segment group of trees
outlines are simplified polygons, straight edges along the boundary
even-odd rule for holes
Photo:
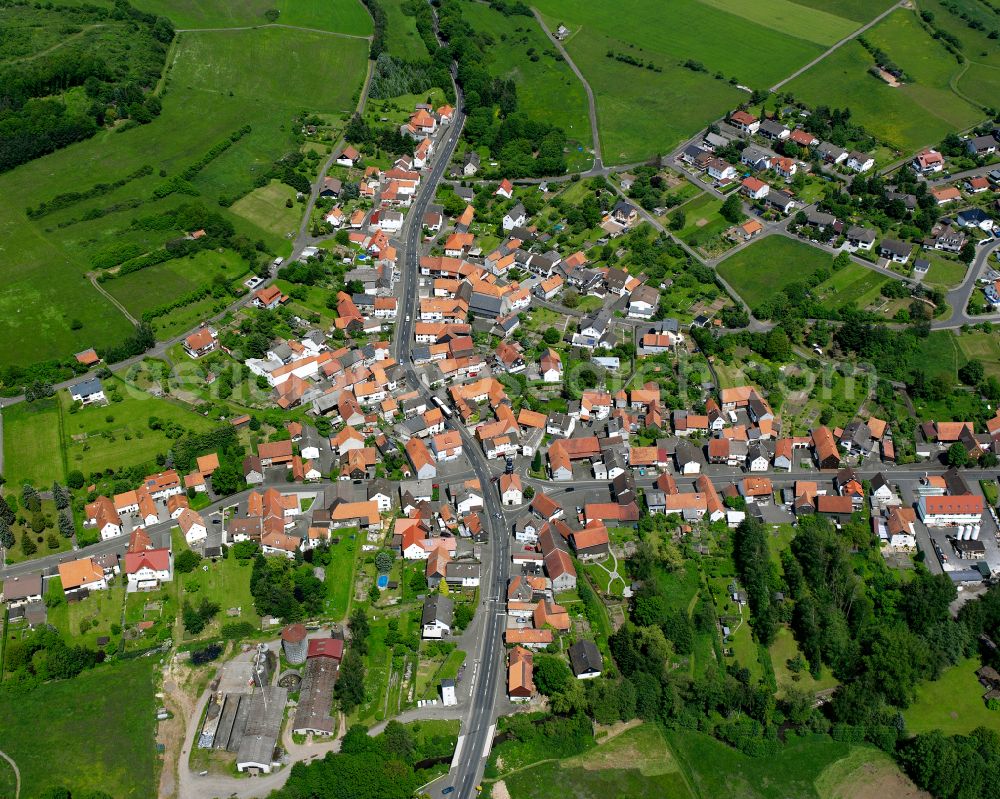
[[[149,122],[160,113],[160,99],[151,93],[162,71],[167,48],[175,33],[168,19],[136,10],[125,0],[116,0],[112,9],[92,5],[72,6],[11,5],[7,10],[8,18],[19,19],[26,26],[57,27],[80,35],[65,39],[62,46],[35,54],[32,58],[10,61],[0,68],[0,173],[35,158],[91,136],[103,125],[125,118],[140,124]],[[86,104],[67,105],[61,98],[62,92],[83,86]]]
[[[327,592],[325,584],[314,575],[311,567],[286,558],[267,558],[260,552],[255,558],[250,580],[250,589],[258,614],[275,616],[286,622],[292,622],[318,614],[322,611]]]
[[[293,765],[288,780],[282,788],[273,794],[274,799],[341,799],[345,797],[378,797],[382,799],[409,799],[426,779],[414,767],[426,758],[447,753],[446,741],[433,735],[418,740],[411,728],[391,720],[379,736],[369,736],[367,728],[362,725],[353,725],[344,736],[338,753],[331,753],[309,764],[299,762]],[[338,690],[343,679],[342,669]]]
[[[348,625],[351,637],[341,664],[335,694],[343,712],[349,713],[363,702],[365,694],[365,673],[364,658],[368,651],[368,640],[370,631],[364,607],[356,607],[349,619]]]
[[[476,31],[462,16],[462,4],[456,0],[442,0],[438,11],[440,33],[447,42],[447,52],[458,63],[457,79],[464,91],[464,103],[467,116],[464,134],[472,146],[485,146],[503,166],[504,176],[513,177],[559,175],[567,171],[564,150],[568,138],[562,129],[545,122],[529,118],[519,111],[515,81],[491,75],[488,66],[491,60],[488,53],[492,40],[489,34]],[[504,4],[502,12],[511,15],[531,12],[522,4]]]
[[[17,640],[7,641],[4,666],[6,671],[12,674],[11,682],[28,685],[52,679],[69,679],[103,661],[104,653],[79,645],[70,646],[55,629],[49,626],[41,626]]]

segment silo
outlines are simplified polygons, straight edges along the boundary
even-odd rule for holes
[[[972,536],[973,540],[978,540],[979,538],[981,526],[978,524],[973,525],[973,529]]]
[[[285,626],[281,634],[282,644],[287,661],[291,664],[297,665],[305,662],[308,648],[307,631],[303,624],[293,624]]]

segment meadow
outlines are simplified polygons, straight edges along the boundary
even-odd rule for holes
[[[796,739],[784,746],[775,757],[751,758],[700,732],[667,732],[666,738],[695,796],[705,799],[724,796],[745,799],[833,799],[837,797],[856,797],[864,781],[874,780],[878,789],[865,796],[917,796],[918,791],[885,754],[874,748],[854,746],[819,736]]]
[[[946,331],[934,331],[926,338],[920,340],[920,347],[916,349],[911,357],[910,365],[911,369],[923,369],[929,378],[939,374],[947,375],[953,380],[957,380],[957,371],[960,365],[964,363],[965,359],[960,352],[958,340],[952,332]],[[938,418],[932,416],[926,418]]]
[[[718,265],[718,273],[753,308],[780,292],[785,287],[796,282],[801,282],[820,269],[830,269],[833,261],[831,256],[806,244],[781,236],[769,236],[747,246]]]
[[[850,108],[854,119],[870,132],[903,152],[911,152],[925,146],[937,143],[949,132],[970,127],[983,119],[983,112],[954,91],[951,84],[964,70],[939,42],[932,39],[920,25],[913,11],[900,8],[865,34],[869,41],[886,52],[913,79],[901,87],[893,88],[867,73],[874,60],[858,42],[849,42],[789,84],[786,89],[798,99],[814,105]]]
[[[155,748],[155,707],[152,660],[146,658],[119,664],[100,666],[73,679],[45,683],[26,693],[6,694],[0,701],[0,738],[5,752],[17,763],[22,779],[21,799],[36,799],[50,788],[70,783],[74,791],[103,791],[119,799],[145,799],[156,795],[159,769]],[[59,768],[53,768],[54,758]]]
[[[473,3],[463,8],[463,16],[477,31],[492,36],[493,44],[486,49],[491,59],[489,66],[492,73],[514,81],[517,87],[518,109],[531,118],[546,121],[561,127],[569,137],[572,150],[575,142],[588,150],[592,145],[585,89],[564,60],[554,58],[558,52],[533,18],[521,16],[507,17],[485,5]],[[573,166],[572,152],[569,159]]]
[[[3,409],[4,476],[11,489],[18,490],[26,482],[38,487],[50,487],[53,481],[65,479],[61,441],[61,419],[56,398],[47,398],[30,403],[22,402]]]
[[[163,181],[160,172],[169,177],[190,166],[210,148],[249,122],[253,130],[200,172],[191,183],[203,202],[213,205],[218,196],[238,196],[253,189],[254,175],[295,146],[291,123],[303,110],[344,114],[351,110],[366,67],[367,41],[280,28],[269,28],[236,32],[181,34],[171,51],[161,116],[146,126],[104,131],[94,137],[0,175],[0,276],[6,286],[0,300],[0,365],[29,363],[120,342],[132,326],[85,278],[93,256],[116,244],[134,242],[152,250],[180,231],[145,232],[131,228],[133,218],[160,213],[192,198],[175,195],[157,200],[151,194]],[[223,211],[242,233],[285,253],[289,242],[238,214]],[[68,190],[88,195],[80,202],[36,220],[27,220],[25,210]],[[152,172],[100,196],[86,190],[95,184],[124,178],[147,164]]]
[[[372,19],[359,0],[243,0],[237,3],[197,0],[135,0],[134,5],[142,10],[168,17],[179,28],[229,27],[267,24],[269,20],[264,15],[269,8],[280,12],[276,23],[304,27],[362,37],[372,35]]]
[[[302,206],[294,203],[297,191],[286,184],[272,180],[269,185],[254,189],[231,206],[231,212],[247,220],[258,227],[275,235],[285,237],[295,234],[298,230],[302,215]],[[289,199],[293,201],[292,207],[288,208],[286,204]]]
[[[563,23],[572,30],[564,45],[595,93],[605,163],[633,162],[665,152],[748,97],[729,83],[729,79],[753,87],[770,86],[822,52],[823,45],[774,28],[768,15],[766,25],[755,20],[749,3],[737,4],[746,17],[697,0],[686,0],[665,4],[652,0],[625,0],[619,4],[577,3],[570,0],[542,0],[537,5],[551,31]],[[809,36],[833,42],[846,24],[827,29],[835,16],[786,2],[782,7],[783,28],[809,29]],[[636,66],[608,57],[609,51],[652,65],[656,70]],[[697,70],[681,66],[686,62],[702,65]],[[754,41],[754,48],[738,46],[745,41]],[[776,6],[782,0],[768,0]]]
[[[402,13],[403,0],[380,0],[387,15],[387,29],[386,38],[388,51],[392,55],[410,61],[415,61],[427,59],[429,55],[427,49],[416,28],[415,17]]]
[[[917,689],[917,700],[902,713],[908,732],[916,734],[938,729],[947,735],[968,733],[980,725],[1000,732],[1000,714],[987,708],[982,698],[983,689],[974,673],[979,666],[978,659],[966,659],[945,670],[940,679],[932,682],[922,682]]]
[[[144,313],[163,304],[165,299],[185,294],[211,284],[216,275],[222,275],[228,283],[247,274],[247,266],[236,253],[229,251],[220,252],[204,250],[187,257],[176,259],[106,281],[102,286],[138,318]],[[156,292],[150,291],[150,286],[156,286]]]

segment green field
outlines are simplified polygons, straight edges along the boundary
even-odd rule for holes
[[[748,304],[752,308],[777,294],[787,285],[805,280],[819,269],[830,269],[833,260],[830,255],[803,243],[780,236],[769,236],[746,247],[719,264],[718,272]]]
[[[814,292],[817,298],[825,302],[829,306],[838,309],[854,303],[858,308],[865,309],[881,300],[880,288],[891,278],[857,264],[851,263],[834,274],[827,280],[815,287]]]
[[[955,287],[962,283],[966,274],[968,266],[959,261],[946,258],[937,253],[925,250],[922,256],[928,259],[931,265],[927,275],[922,282],[926,284],[943,288],[947,290]]]
[[[134,217],[155,215],[194,198],[180,195],[154,200],[151,191],[162,183],[160,169],[169,177],[193,164],[210,148],[249,122],[253,131],[202,170],[192,182],[201,202],[213,208],[219,195],[235,196],[253,189],[255,174],[295,147],[290,124],[304,110],[333,114],[350,112],[366,68],[367,41],[281,28],[269,28],[236,32],[180,34],[170,56],[161,116],[151,123],[120,132],[108,131],[0,175],[0,277],[5,287],[0,300],[0,364],[25,364],[119,342],[132,326],[85,278],[93,255],[120,243],[136,243],[151,251],[181,231],[143,231],[130,227]],[[84,191],[98,182],[122,179],[147,164],[154,172],[101,196],[94,196],[37,220],[27,220],[24,209],[67,191]],[[264,241],[277,251],[288,252],[288,241],[238,215],[226,212],[241,233]]]
[[[105,381],[105,391],[117,385],[123,401],[105,406],[87,406],[74,413],[68,413],[69,401],[68,392],[60,392],[60,399],[63,403],[63,431],[69,470],[80,469],[84,474],[146,463],[170,448],[170,441],[164,429],[152,430],[149,426],[149,417],[156,417],[166,426],[177,424],[186,429],[198,431],[210,428],[213,423],[172,400],[157,398],[132,388],[117,379]]]
[[[48,610],[48,622],[57,628],[66,638],[96,649],[98,637],[107,637],[117,642],[120,636],[113,633],[112,626],[121,624],[125,598],[125,577],[118,577],[108,590],[93,591],[86,599],[72,603],[65,602]],[[86,631],[81,633],[81,622],[86,622]]]
[[[16,490],[26,482],[38,487],[50,487],[53,481],[65,479],[62,457],[60,423],[57,399],[49,398],[30,403],[24,402],[5,408],[2,412],[3,423],[4,475],[10,487]]]
[[[280,13],[276,23],[336,32],[357,36],[369,36],[372,32],[371,18],[359,0],[242,0],[238,3],[228,3],[217,0],[135,0],[136,8],[169,17],[178,28],[226,27],[268,24],[263,12],[276,8]]]
[[[504,780],[510,796],[520,799],[603,799],[620,796],[632,799],[683,799],[692,796],[679,767],[656,724],[645,724],[634,728],[580,755],[557,762],[542,763],[507,776]]]
[[[330,546],[331,561],[325,567],[325,580],[328,591],[325,612],[336,621],[340,621],[347,615],[353,593],[355,569],[357,559],[358,543],[350,537],[357,534],[356,527],[338,531],[340,542]]]
[[[230,251],[221,252],[204,250],[184,258],[176,259],[106,281],[102,286],[136,317],[163,304],[166,299],[188,293],[211,283],[217,275],[223,275],[228,283],[246,274],[247,268],[240,256]]]
[[[120,664],[100,666],[73,679],[44,684],[25,694],[9,694],[0,698],[0,737],[5,752],[17,763],[22,779],[21,799],[35,799],[52,786],[71,785],[74,791],[93,790],[106,792],[117,799],[147,799],[156,795],[159,769],[154,740],[155,722],[153,662],[150,658]]]
[[[846,799],[860,795],[858,789],[874,780],[880,790],[864,795],[917,796],[917,791],[886,755],[873,748],[852,746],[819,736],[794,740],[783,748],[777,756],[751,758],[702,733],[692,732],[668,732],[666,737],[695,795],[703,799],[722,797],[739,797],[745,799]]]
[[[939,680],[932,682],[922,682],[917,689],[917,699],[903,714],[908,732],[916,734],[938,729],[947,735],[968,733],[978,726],[984,726],[1000,732],[1000,713],[987,709],[982,697],[984,691],[974,672],[980,665],[977,659],[966,659],[947,669]]]
[[[865,34],[868,40],[886,52],[914,81],[894,89],[866,72],[873,64],[873,59],[858,42],[849,42],[785,87],[798,98],[811,104],[850,108],[854,119],[872,133],[906,153],[938,142],[949,132],[969,127],[982,120],[984,113],[952,90],[950,82],[964,70],[947,51],[921,28],[913,11],[901,9],[896,11]]]
[[[385,10],[388,18],[387,32],[386,37],[388,51],[394,56],[412,61],[422,60],[428,58],[428,51],[417,31],[414,16],[404,14],[402,10],[403,0],[381,0],[381,4]]]
[[[853,21],[821,8],[807,8],[792,0],[699,0],[704,4],[741,17],[755,23],[763,19],[767,21],[768,28],[801,39],[829,46],[853,32],[859,26]]]
[[[861,23],[868,22],[891,5],[891,0],[794,0],[796,4],[810,8],[822,10]]]
[[[585,90],[566,62],[555,58],[557,51],[533,18],[520,16],[507,17],[486,5],[473,3],[463,7],[463,16],[477,32],[488,34],[494,42],[487,50],[491,60],[489,67],[492,73],[514,81],[517,87],[518,109],[530,117],[557,125],[565,131],[571,142],[577,142],[588,150],[592,144]],[[529,58],[529,50],[538,55],[538,61]]]
[[[1000,379],[1000,336],[995,329],[988,333],[978,331],[971,333],[964,333],[957,336],[957,345],[962,356],[961,361],[977,359],[982,362],[987,376],[992,376]]]
[[[302,216],[302,207],[294,204],[290,209],[285,205],[288,200],[295,200],[296,191],[286,184],[272,181],[269,185],[255,189],[232,205],[231,212],[244,218],[258,227],[275,235],[284,236],[297,232]]]
[[[680,0],[667,4],[652,0],[626,0],[618,4],[581,3],[570,0],[542,0],[537,5],[551,31],[563,23],[572,30],[564,45],[590,84],[596,97],[604,160],[608,163],[636,161],[666,151],[748,97],[727,82],[731,78],[750,87],[767,87],[822,53],[823,45],[775,29],[767,12],[751,18],[695,0]],[[828,26],[832,18],[805,6],[784,5],[781,27],[809,28],[809,36],[826,40],[835,35]],[[609,51],[653,65],[654,69],[634,66],[608,57]],[[704,72],[680,66],[688,60],[702,65]],[[740,3],[741,13],[752,14],[750,3]],[[739,45],[752,40],[754,47]]]
[[[694,248],[720,235],[733,225],[720,216],[719,211],[724,203],[710,194],[706,193],[687,202],[679,209],[674,211],[674,215],[683,213],[685,218],[685,226],[676,233],[677,237]]]
[[[910,368],[915,369],[923,369],[929,378],[939,374],[949,375],[953,380],[957,378],[957,370],[964,361],[960,353],[956,337],[949,331],[933,331],[927,338],[919,339],[919,347],[911,357]]]

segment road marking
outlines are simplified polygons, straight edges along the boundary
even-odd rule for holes
[[[496,723],[490,726],[488,731],[482,754],[482,758],[487,758],[491,750],[493,740],[496,727]]]
[[[464,744],[466,736],[461,734],[458,739],[450,768],[451,769],[455,768],[456,764],[458,763],[460,754]]]

